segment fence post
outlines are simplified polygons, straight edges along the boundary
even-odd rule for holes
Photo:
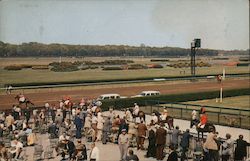
[[[183,109],[181,107],[181,120],[183,117]]]
[[[220,124],[220,114],[222,113],[218,113],[218,124]]]

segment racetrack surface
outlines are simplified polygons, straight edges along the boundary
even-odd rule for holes
[[[96,88],[90,89],[92,88],[78,90],[52,91],[50,92],[28,93],[24,95],[31,100],[37,106],[43,106],[46,102],[50,103],[54,103],[58,105],[59,100],[66,96],[70,96],[74,103],[78,103],[81,98],[90,98],[92,99],[97,97],[102,94],[113,93],[117,93],[123,96],[132,96],[138,94],[144,90],[159,90],[163,94],[171,94],[188,93],[192,93],[206,91],[211,91],[218,90],[218,94],[221,86],[218,82],[202,82],[180,83],[171,83],[173,84],[168,83],[164,83],[152,85],[138,86],[117,87]],[[227,80],[223,81],[223,89],[249,88],[249,79],[242,80]],[[7,109],[11,108],[13,104],[17,104],[17,102],[14,98],[17,93],[9,95],[0,95],[0,109]]]

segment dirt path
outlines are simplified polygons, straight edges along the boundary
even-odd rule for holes
[[[71,97],[74,102],[79,102],[81,98],[95,98],[102,94],[109,93],[117,93],[123,96],[132,96],[137,94],[144,90],[159,90],[163,94],[167,94],[188,93],[193,92],[210,91],[219,90],[221,85],[216,82],[195,82],[191,83],[187,83],[175,84],[177,83],[170,84],[168,83],[164,84],[164,83],[160,84],[152,85],[124,87],[111,87],[96,89],[97,88],[91,89],[77,90],[55,91],[49,92],[29,93],[24,95],[34,102],[36,106],[43,106],[46,102],[53,103],[57,103],[62,97],[66,95]],[[223,82],[223,89],[231,89],[244,88],[249,87],[249,78],[244,80],[227,80]],[[12,105],[18,102],[14,99],[15,95],[13,94],[11,95],[1,95],[0,98],[2,100],[0,103],[0,109],[4,109],[11,108]]]

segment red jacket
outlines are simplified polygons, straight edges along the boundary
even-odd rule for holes
[[[208,119],[206,114],[203,114],[200,119],[200,121],[202,125],[206,124]]]

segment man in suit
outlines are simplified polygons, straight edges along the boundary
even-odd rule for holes
[[[147,157],[155,157],[156,153],[156,144],[155,146],[156,142],[155,132],[153,128],[153,125],[151,125],[149,130],[149,134],[148,138],[149,142],[148,149],[146,156]]]
[[[68,152],[69,156],[69,159],[74,159],[76,152],[76,148],[74,143],[67,138],[66,141],[66,148]]]
[[[138,124],[138,128],[137,126],[138,130],[138,136],[137,149],[145,150],[144,149],[144,142],[146,135],[147,128],[145,124],[143,122],[142,120],[140,124]]]
[[[161,123],[161,125],[158,129],[157,127],[156,134],[156,158],[158,161],[163,160],[164,157],[163,152],[166,142],[166,136],[167,132],[164,128],[164,123]]]
[[[111,132],[112,124],[110,120],[110,117],[108,117],[105,121],[103,126],[103,130],[102,143],[105,144],[106,144],[108,137],[109,133]]]
[[[183,133],[183,136],[181,140],[180,145],[182,148],[181,161],[183,161],[187,159],[186,152],[187,152],[189,147],[189,143],[190,137],[192,137],[189,132],[189,129],[185,129],[187,130]]]
[[[76,126],[76,138],[79,139],[82,137],[81,134],[81,130],[83,126],[83,124],[82,120],[79,115],[78,113],[76,117],[75,116],[75,121],[74,122]]]

